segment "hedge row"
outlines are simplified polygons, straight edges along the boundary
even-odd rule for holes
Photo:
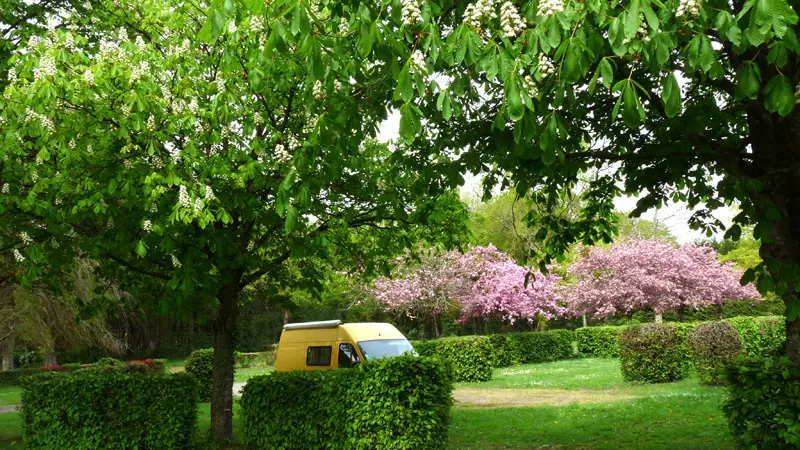
[[[619,356],[619,338],[620,334],[625,327],[621,326],[594,326],[580,328],[575,331],[578,352],[582,355],[596,357],[610,358]]]
[[[165,372],[165,366],[166,360],[162,359],[138,360],[125,362],[112,358],[103,358],[93,364],[84,364],[72,363],[68,364],[47,366],[36,368],[29,368],[0,371],[0,386],[12,386],[21,385],[24,377],[41,373],[56,372],[92,371],[97,372],[139,373],[160,374]]]
[[[691,366],[686,340],[686,329],[681,329],[673,324],[646,324],[626,327],[620,334],[620,365],[623,378],[627,381],[635,381],[657,383],[677,381],[687,377]]]
[[[542,332],[530,332],[476,336],[452,337],[426,341],[413,341],[412,345],[420,356],[440,356],[451,364],[455,381],[485,381],[492,378],[492,367],[506,367],[518,364],[538,363],[569,358],[574,355],[573,342],[573,333],[568,330],[553,330]]]
[[[268,375],[251,378],[245,387],[241,401],[242,435],[248,448],[267,449],[345,448],[350,449],[394,448],[411,449],[443,449],[448,447],[449,412],[452,402],[452,378],[445,362],[435,358],[402,356],[362,362],[357,368],[331,371],[310,371],[274,372]]]
[[[70,374],[51,373],[26,377],[23,382],[22,401],[23,430],[26,448],[117,449],[154,449],[169,448],[174,449],[187,448],[195,427],[197,412],[197,386],[195,378],[188,374],[168,375],[155,375],[136,373],[102,373],[81,371]]]

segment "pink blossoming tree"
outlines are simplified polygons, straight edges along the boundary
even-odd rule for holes
[[[461,323],[473,318],[489,318],[511,323],[521,320],[533,321],[537,314],[548,318],[561,314],[565,309],[558,305],[559,297],[556,291],[556,285],[561,278],[553,274],[545,275],[538,273],[525,285],[527,269],[516,264],[509,256],[490,245],[486,247],[475,247],[465,254],[454,252],[429,254],[417,265],[399,265],[399,276],[393,279],[384,278],[377,280],[374,292],[380,301],[385,302],[387,309],[399,316],[404,315],[412,319],[424,315],[438,316],[444,309],[457,308],[460,312]]]
[[[569,267],[568,273],[578,279],[576,284],[567,287],[562,291],[568,301],[571,313],[576,316],[585,315],[603,318],[615,313],[628,313],[649,308],[655,310],[657,322],[664,311],[685,308],[697,308],[721,304],[731,299],[752,299],[760,297],[751,283],[743,287],[739,282],[742,274],[731,264],[723,264],[717,261],[715,252],[711,247],[687,245],[677,249],[664,240],[629,239],[618,243],[607,249],[595,248],[587,256]]]

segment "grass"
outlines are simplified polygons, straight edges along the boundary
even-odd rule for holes
[[[21,403],[20,397],[22,389],[18,386],[4,386],[0,388],[0,405],[6,405],[17,404]]]
[[[273,371],[275,367],[268,367],[264,368],[237,368],[235,372],[234,381],[237,382],[246,382],[251,378],[255,376],[264,375],[269,373]]]
[[[21,415],[18,413],[8,413],[4,414],[0,414],[0,449],[7,449],[11,448],[16,449],[22,448],[22,424]]]

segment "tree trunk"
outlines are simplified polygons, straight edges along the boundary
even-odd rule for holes
[[[13,370],[14,368],[15,337],[12,333],[2,344],[2,370]]]
[[[232,417],[234,370],[234,341],[236,324],[238,313],[238,301],[240,274],[236,273],[227,273],[225,283],[222,287],[218,297],[219,305],[217,316],[213,323],[214,339],[213,372],[211,404],[211,433],[218,441],[229,441],[232,437]]]
[[[289,310],[284,310],[284,315],[283,324],[285,325],[289,323],[291,317],[290,312]]]
[[[585,314],[583,315],[582,316],[582,323],[584,328],[588,327],[587,326],[587,319]]]
[[[57,355],[54,348],[51,346],[47,348],[47,349],[44,360],[44,365],[47,366],[53,366],[58,365],[57,356]]]
[[[658,312],[656,312],[655,315],[655,323],[657,323],[658,324],[663,323],[663,318],[662,313]]]

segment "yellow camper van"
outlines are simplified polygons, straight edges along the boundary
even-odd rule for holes
[[[404,335],[392,325],[387,323],[354,323],[344,324],[340,320],[309,322],[284,325],[277,351],[276,371],[309,370],[319,370],[354,367],[362,361],[402,355],[406,353],[414,353],[413,348]]]

